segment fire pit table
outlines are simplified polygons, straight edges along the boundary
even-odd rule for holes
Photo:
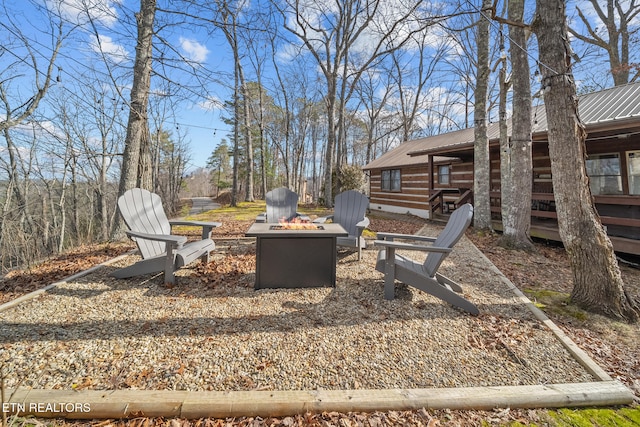
[[[336,245],[337,237],[348,236],[347,231],[339,224],[318,224],[306,223],[300,224],[254,223],[245,234],[249,237],[256,237],[256,270],[255,289],[270,288],[287,288],[335,286],[336,278],[336,264],[337,260]]]

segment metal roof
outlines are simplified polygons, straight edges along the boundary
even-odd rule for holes
[[[420,164],[424,164],[425,160],[419,156],[410,156],[408,153],[418,150],[422,150],[426,148],[436,148],[441,146],[445,146],[448,141],[450,143],[455,134],[455,140],[463,139],[467,140],[466,134],[470,133],[473,142],[473,129],[471,128],[431,137],[413,140],[402,143],[397,147],[387,152],[363,167],[364,170],[371,169],[396,167],[397,166],[407,166]],[[438,157],[434,160],[444,160],[450,158]]]
[[[581,119],[587,128],[596,128],[604,124],[613,124],[619,121],[624,121],[628,119],[640,118],[640,82],[637,82],[579,96],[578,107],[578,111]],[[534,126],[533,132],[546,132],[547,128],[546,112],[543,105],[538,107],[536,116],[537,122]]]
[[[640,123],[640,81],[592,93],[579,96],[578,107],[579,114],[588,132],[599,128],[608,126],[613,128],[617,125],[623,126],[629,120]],[[426,160],[423,155],[436,152],[440,153],[444,150],[451,151],[472,146],[474,141],[474,128],[469,128],[435,136],[408,141],[393,149],[366,165],[364,169],[373,169],[418,164],[424,164]],[[546,133],[547,129],[546,111],[543,104],[532,107],[532,134]],[[490,123],[487,129],[489,140],[497,140],[499,136],[499,123]],[[511,120],[507,120],[509,135],[511,131]]]

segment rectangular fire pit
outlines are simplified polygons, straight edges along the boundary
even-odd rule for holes
[[[297,224],[282,224],[254,223],[245,234],[249,237],[256,237],[256,272],[255,289],[270,288],[287,288],[335,286],[336,278],[336,264],[337,260],[336,247],[337,237],[348,236],[346,230],[338,224],[324,224],[320,225],[307,223]]]

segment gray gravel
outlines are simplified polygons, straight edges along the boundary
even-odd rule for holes
[[[115,267],[107,267],[82,278],[58,286],[42,296],[0,313],[0,357],[8,389],[20,385],[33,388],[56,389],[258,390],[414,388],[513,385],[579,382],[594,380],[496,276],[470,242],[464,237],[440,270],[460,282],[466,297],[479,306],[482,315],[474,317],[420,291],[397,283],[395,301],[383,300],[383,275],[374,270],[377,249],[366,249],[359,263],[355,254],[339,254],[337,288],[253,291],[253,274],[226,279],[214,288],[194,277],[192,269],[181,269],[178,286],[168,290],[162,284],[162,276],[149,276],[127,280],[114,280],[107,275]],[[429,223],[419,234],[436,235],[440,228]],[[119,266],[133,262],[133,256],[120,261]]]

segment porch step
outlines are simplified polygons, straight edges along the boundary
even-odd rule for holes
[[[432,212],[430,218],[432,221],[445,224],[449,221],[450,214],[445,214],[434,212]]]

